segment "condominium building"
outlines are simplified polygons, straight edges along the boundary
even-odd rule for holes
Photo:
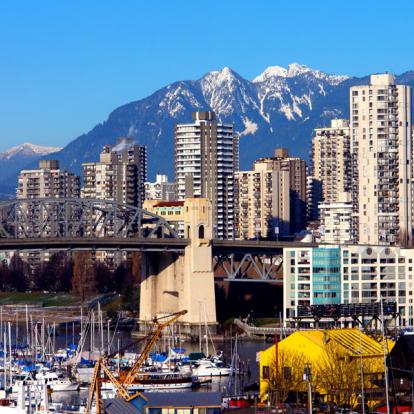
[[[321,227],[320,225],[321,242],[331,244],[346,244],[352,242],[352,235],[351,231],[352,219],[352,204],[349,192],[344,192],[338,194],[337,201],[319,203]]]
[[[175,198],[175,183],[168,181],[168,176],[166,175],[157,174],[155,182],[145,182],[145,200],[156,200],[173,201]]]
[[[344,245],[340,246],[301,247],[284,249],[284,316],[287,323],[291,322],[298,314],[299,306],[347,304],[366,304],[378,302],[382,299],[391,302],[396,302],[398,315],[397,323],[401,326],[413,326],[413,271],[414,249],[382,246],[373,246]]]
[[[394,76],[389,74],[371,75],[369,85],[354,86],[350,90],[350,116],[352,168],[353,230],[355,240],[365,244],[404,245],[412,245],[412,175],[413,167],[412,152],[410,87],[405,85],[396,85]]]
[[[285,236],[290,234],[290,200],[289,171],[275,169],[275,164],[273,158],[268,158],[255,161],[253,171],[240,171],[235,174],[235,230],[236,238],[249,239],[257,237],[277,238],[279,236]]]
[[[16,194],[16,199],[67,199],[80,197],[80,177],[68,172],[66,169],[61,169],[58,160],[40,160],[38,169],[28,170],[22,170],[18,177],[18,184]],[[20,226],[18,231],[21,237],[25,237],[33,231],[37,231],[36,224],[41,221],[38,217],[46,219],[47,214],[46,210],[29,208],[27,204],[23,203],[17,213],[26,215],[24,223],[34,223],[24,226]],[[51,255],[49,251],[33,250],[28,250],[20,253],[13,251],[7,252],[12,256],[17,253],[28,264],[29,274],[34,275],[35,271],[40,267],[42,262],[47,262]],[[46,224],[42,229],[42,235],[53,235],[55,230]]]
[[[234,237],[234,172],[238,171],[239,161],[239,154],[238,139],[231,124],[224,124],[217,121],[214,112],[196,112],[192,115],[193,123],[175,125],[175,167],[176,196],[179,201],[187,197],[201,197],[210,199],[212,203],[214,236],[219,238],[230,239]]]
[[[307,217],[308,225],[310,224],[317,223],[319,219],[319,204],[322,199],[322,193],[321,182],[313,176],[308,173],[307,178],[307,194],[306,198],[307,210]]]
[[[338,201],[338,194],[351,191],[351,164],[350,141],[350,133],[348,121],[344,119],[332,119],[330,128],[319,128],[315,129],[312,141],[312,172],[313,176],[320,184],[320,194],[321,198],[315,202],[321,202],[330,203]]]
[[[124,138],[120,138],[114,147],[105,146],[101,152],[99,162],[83,163],[83,178],[82,197],[89,198],[115,201],[122,204],[126,204],[141,207],[145,196],[145,184],[147,172],[147,156],[146,147],[141,145],[136,145],[132,140]]]
[[[16,198],[20,199],[43,198],[80,198],[80,177],[68,172],[66,169],[60,169],[59,160],[40,160],[38,169],[28,170],[22,170],[19,175],[18,180],[18,184],[16,194]]]
[[[307,220],[307,209],[306,205],[307,197],[307,169],[306,162],[298,157],[289,156],[287,148],[277,148],[275,151],[274,161],[276,171],[284,171],[289,173],[290,203],[290,233],[294,234],[298,233],[306,228]]]
[[[319,304],[337,304],[341,303],[340,249],[338,247],[320,248],[306,247],[308,248],[290,248],[284,249],[284,284],[283,288],[284,300],[284,319],[290,319],[296,316],[298,306],[309,306]]]

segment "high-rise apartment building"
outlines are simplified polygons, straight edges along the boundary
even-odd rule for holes
[[[257,237],[264,237],[271,238],[288,235],[290,234],[290,200],[289,171],[283,170],[276,170],[273,158],[265,158],[259,160],[254,163],[254,167],[252,171],[240,171],[235,174],[235,232],[236,238],[249,239]]]
[[[235,207],[236,237],[245,238],[252,238],[260,236],[274,238],[274,237],[292,235],[306,229],[307,213],[306,205],[307,191],[307,177],[305,161],[298,158],[289,156],[287,149],[279,148],[275,150],[275,156],[259,159],[254,164],[253,171],[241,171],[236,174],[235,187]]]
[[[141,207],[145,196],[145,184],[147,172],[147,156],[146,147],[141,145],[136,145],[132,140],[124,138],[120,138],[114,147],[105,146],[101,152],[99,162],[83,163],[83,178],[82,197],[115,201],[122,204],[127,204]]]
[[[329,128],[319,128],[315,129],[312,141],[312,172],[314,179],[320,182],[320,192],[321,198],[317,202],[324,201],[322,202],[329,203],[338,201],[338,194],[351,191],[351,164],[350,141],[350,133],[348,121],[344,119],[333,119]]]
[[[352,204],[349,191],[338,194],[337,201],[327,202],[323,202],[319,204],[320,218],[320,224],[321,242],[331,244],[344,244],[353,242],[351,229],[352,223]]]
[[[350,90],[350,116],[352,167],[353,230],[355,240],[363,244],[412,245],[412,175],[413,167],[411,125],[411,91],[408,85],[396,85],[394,76],[389,74],[371,75],[369,85],[354,86]]]
[[[196,112],[192,115],[193,123],[175,125],[175,166],[176,196],[179,201],[191,197],[201,197],[210,199],[212,203],[214,232],[214,237],[229,239],[234,238],[234,172],[238,171],[239,161],[238,139],[231,124],[224,124],[217,121],[214,112]]]
[[[276,148],[274,160],[276,171],[284,171],[289,173],[290,203],[290,234],[295,234],[305,229],[307,222],[307,209],[306,205],[307,197],[307,169],[306,162],[298,157],[289,156],[287,148]]]
[[[168,176],[166,175],[156,174],[156,182],[145,182],[145,200],[154,200],[173,201],[175,198],[175,183],[168,181]]]
[[[322,193],[321,182],[313,176],[308,173],[307,178],[307,195],[306,199],[307,209],[307,217],[308,225],[313,223],[317,223],[319,219],[319,210],[318,205],[322,199]]]
[[[40,160],[38,169],[28,170],[22,170],[19,175],[18,180],[18,185],[16,193],[16,198],[21,199],[44,198],[80,198],[80,177],[68,172],[66,169],[60,169],[59,160]]]
[[[40,160],[38,169],[26,170],[22,170],[18,177],[18,184],[16,194],[16,199],[67,199],[80,197],[80,177],[61,168],[58,160]],[[50,260],[51,253],[47,251],[35,250],[28,250],[18,254],[20,258],[28,264],[31,277],[38,270],[42,262],[46,262]],[[43,208],[37,209],[30,208],[28,204],[24,203],[20,207],[18,214],[24,213],[26,223],[36,223],[40,221],[38,217],[46,219],[47,213]],[[20,226],[19,231],[21,237],[25,237],[33,231],[39,230],[31,224],[26,227]],[[53,235],[55,230],[48,225],[42,228],[42,235]],[[8,252],[12,255],[17,254],[16,252]]]

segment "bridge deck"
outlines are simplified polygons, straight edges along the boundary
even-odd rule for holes
[[[213,251],[233,253],[258,253],[262,252],[265,253],[280,252],[284,248],[305,248],[316,247],[319,245],[315,243],[307,243],[291,241],[244,240],[227,240],[213,239],[212,242]]]
[[[190,242],[186,239],[164,238],[116,238],[112,237],[92,238],[85,237],[73,238],[52,238],[47,237],[43,238],[26,238],[12,239],[0,238],[0,250],[7,250],[30,249],[38,250],[49,249],[72,249],[76,250],[89,249],[125,250],[144,251],[172,251],[183,252],[185,248]]]
[[[117,250],[115,249],[142,251],[163,251],[165,250],[182,252],[189,244],[191,240],[178,238],[145,238],[123,237],[58,237],[54,238],[50,237],[37,237],[35,238],[0,238],[0,250],[31,249],[104,249]],[[318,244],[310,243],[279,241],[247,240],[226,240],[214,239],[210,241],[213,249],[213,255],[220,254],[243,254],[247,253],[256,254],[280,254],[283,248],[291,247],[316,247]]]

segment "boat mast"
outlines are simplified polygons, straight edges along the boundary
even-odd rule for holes
[[[12,356],[11,337],[11,324],[12,323],[8,322],[8,327],[9,345],[9,372],[10,382],[10,386],[12,386]]]
[[[199,303],[199,351],[201,354],[202,346],[201,344],[202,340],[202,329],[201,324],[202,326],[201,309],[201,300]]]
[[[3,372],[4,376],[3,383],[4,389],[6,392],[7,386],[7,372],[6,365],[7,361],[6,342],[6,332],[4,329],[3,336]]]
[[[207,322],[206,307],[204,303],[204,308],[205,326],[205,333],[206,351],[206,356],[210,355],[209,354],[209,349],[208,342],[209,342],[208,327]]]

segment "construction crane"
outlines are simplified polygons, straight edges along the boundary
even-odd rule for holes
[[[146,397],[141,394],[139,391],[134,394],[130,394],[123,384],[119,382],[105,364],[103,358],[99,358],[95,365],[94,371],[89,390],[89,396],[87,404],[85,414],[91,414],[92,404],[95,397],[96,403],[96,414],[104,414],[104,407],[102,406],[101,393],[101,385],[103,374],[107,376],[109,380],[115,387],[117,391],[117,396],[122,397],[125,401],[129,402],[139,397],[144,401],[147,401]]]
[[[121,371],[119,377],[123,385],[127,387],[132,384],[135,378],[141,367],[148,357],[153,347],[161,335],[164,328],[170,325],[187,313],[187,309],[179,312],[153,319],[155,327],[153,331],[148,337],[146,344],[142,352],[134,364],[130,371],[126,372]],[[169,319],[161,323],[160,321],[168,318]]]

